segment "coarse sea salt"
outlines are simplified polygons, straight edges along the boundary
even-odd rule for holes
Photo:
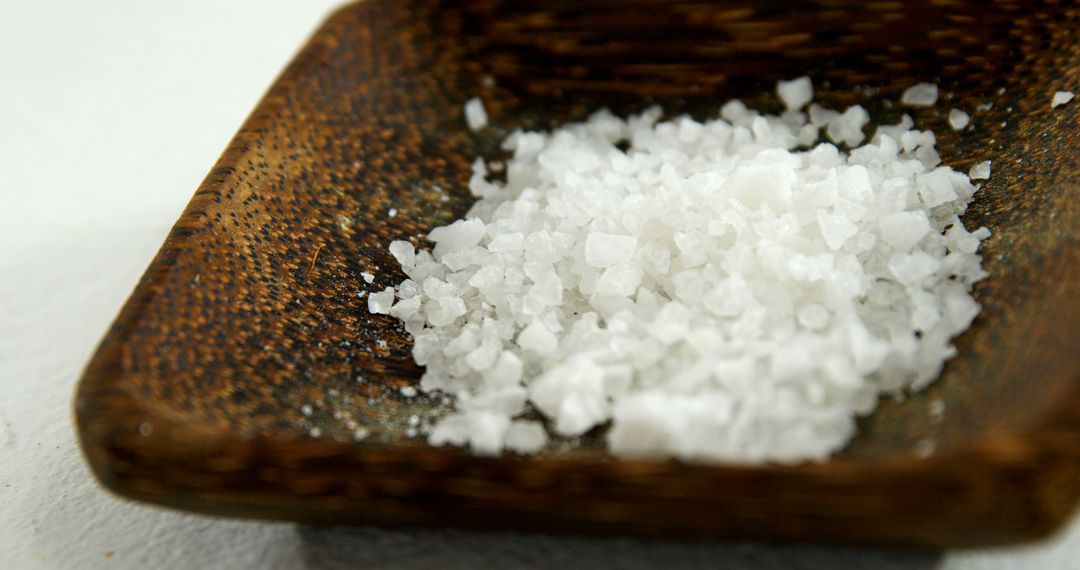
[[[937,377],[945,361],[956,353],[949,340],[967,328],[980,310],[969,289],[985,276],[977,250],[989,230],[968,231],[960,218],[976,191],[970,179],[989,177],[989,161],[973,167],[970,177],[940,164],[933,132],[916,130],[910,117],[876,129],[867,142],[868,113],[858,105],[841,112],[810,103],[813,91],[808,77],[778,84],[777,92],[788,110],[783,116],[763,115],[734,100],[723,106],[719,117],[700,122],[686,115],[664,120],[658,106],[622,120],[606,110],[548,133],[516,131],[506,139],[505,183],[489,180],[484,160],[474,162],[470,190],[479,198],[464,219],[430,231],[431,251],[395,240],[389,250],[409,279],[368,297],[369,311],[397,316],[414,339],[413,359],[427,368],[419,385],[424,392],[453,395],[456,410],[440,417],[428,435],[429,444],[469,446],[477,454],[537,453],[553,438],[565,440],[605,426],[607,444],[614,454],[741,462],[822,460],[846,445],[856,432],[855,419],[874,410],[880,397],[923,388]],[[922,84],[905,91],[904,104],[928,105],[937,100],[937,86]]]
[[[970,122],[970,115],[967,113],[959,109],[952,109],[948,116],[948,123],[953,130],[962,130],[968,126]]]
[[[479,98],[473,97],[464,105],[464,112],[467,125],[470,130],[477,131],[486,127],[488,123],[488,119],[486,111],[482,102]]]
[[[1070,91],[1056,91],[1052,98],[1051,105],[1052,109],[1066,104],[1074,98],[1075,94]]]
[[[907,89],[902,93],[901,100],[902,104],[910,106],[931,106],[935,104],[938,98],[938,88],[936,84],[928,83],[919,83]]]

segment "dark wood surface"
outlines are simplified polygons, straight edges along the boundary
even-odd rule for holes
[[[488,0],[465,3],[381,0],[357,3],[336,13],[292,62],[249,118],[196,193],[84,372],[75,403],[80,439],[92,469],[106,487],[126,497],[203,513],[303,521],[389,525],[432,525],[697,538],[749,538],[961,545],[999,544],[1042,537],[1068,519],[1080,490],[1080,100],[1051,111],[1054,90],[1080,87],[1080,9],[1072,2],[869,2],[825,0],[791,6],[786,2],[551,1],[536,5]],[[537,458],[480,458],[406,437],[409,416],[437,414],[444,404],[425,396],[404,399],[397,390],[417,380],[408,338],[390,317],[369,315],[357,293],[398,283],[403,277],[385,248],[390,240],[423,235],[467,211],[469,165],[478,154],[496,153],[499,140],[515,127],[546,128],[605,106],[626,114],[658,101],[670,112],[709,117],[731,96],[766,110],[780,110],[770,93],[775,80],[810,73],[826,106],[866,105],[877,123],[896,121],[902,89],[920,81],[938,82],[943,96],[937,107],[912,112],[918,124],[934,128],[946,163],[964,169],[990,158],[994,172],[964,219],[969,227],[988,226],[995,232],[982,251],[991,277],[975,289],[984,308],[939,382],[904,403],[885,401],[850,447],[827,463],[793,467],[712,465],[613,460],[604,452],[602,434],[590,434],[576,449],[557,441]],[[460,107],[472,95],[482,95],[494,126],[478,134],[466,131]],[[972,113],[974,127],[955,134],[944,121],[953,106]],[[943,422],[932,422],[926,404],[937,397],[947,404]],[[914,449],[921,438],[937,442],[937,454],[921,460]],[[366,441],[354,442],[352,422],[371,431]]]

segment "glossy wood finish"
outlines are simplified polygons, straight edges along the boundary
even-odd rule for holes
[[[1050,110],[1054,90],[1080,87],[1080,9],[1072,2],[915,3],[823,1],[789,7],[787,2],[551,1],[536,5],[488,0],[467,3],[381,0],[354,4],[335,14],[288,67],[209,173],[88,366],[75,400],[78,426],[88,461],[106,487],[126,497],[204,513],[318,522],[459,526],[707,538],[729,537],[964,545],[996,544],[1044,536],[1067,518],[1080,494],[1080,133],[1078,102]],[[821,102],[834,107],[863,102],[877,122],[892,122],[904,111],[894,104],[903,89],[918,81],[939,81],[944,99],[934,108],[914,112],[917,123],[935,129],[945,161],[960,168],[991,158],[995,171],[965,218],[970,228],[985,224],[995,231],[983,250],[991,277],[976,289],[985,311],[957,344],[960,353],[937,384],[905,403],[885,402],[850,448],[827,463],[794,467],[707,465],[611,460],[599,433],[574,447],[558,441],[537,458],[476,458],[455,449],[436,449],[406,435],[410,415],[427,418],[446,407],[432,397],[403,398],[398,389],[414,382],[420,372],[410,359],[408,338],[389,317],[369,315],[357,292],[380,289],[403,278],[385,249],[391,239],[417,237],[460,216],[471,202],[465,185],[473,158],[497,152],[498,141],[515,127],[546,128],[606,105],[623,114],[658,101],[670,112],[709,116],[730,96],[767,110],[779,110],[769,93],[774,81],[808,72],[815,78]],[[476,135],[465,130],[460,106],[476,93],[483,96],[494,126]],[[972,112],[974,127],[960,134],[947,129],[944,118],[953,106]],[[938,453],[919,460],[914,447],[924,437],[937,442]],[[947,403],[943,422],[932,421],[926,404],[935,397]],[[361,443],[352,439],[358,425],[371,431]]]

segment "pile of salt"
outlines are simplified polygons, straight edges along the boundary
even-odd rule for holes
[[[420,387],[456,396],[457,411],[442,418],[428,436],[431,444],[469,445],[476,453],[533,453],[545,447],[549,433],[540,422],[519,418],[536,409],[556,436],[572,437],[609,423],[608,445],[617,455],[659,455],[693,459],[789,462],[824,458],[845,445],[855,432],[854,417],[872,412],[880,395],[920,388],[933,381],[954,350],[949,339],[967,328],[980,310],[968,291],[984,275],[976,250],[989,230],[968,231],[959,218],[976,191],[968,176],[940,164],[933,132],[913,130],[911,118],[882,128],[863,146],[869,114],[858,105],[839,113],[813,104],[809,77],[780,83],[777,90],[788,111],[781,116],[762,115],[733,100],[721,109],[721,118],[700,123],[686,116],[663,122],[657,107],[623,121],[605,110],[550,133],[514,132],[503,145],[512,155],[503,184],[488,181],[485,162],[477,159],[470,187],[479,199],[464,219],[432,231],[433,251],[417,250],[407,241],[394,241],[389,249],[409,278],[398,286],[368,296],[369,310],[399,317],[414,340],[413,358],[427,369]],[[905,105],[933,105],[937,87],[922,83],[903,93]],[[487,123],[476,99],[465,107],[470,129]],[[989,161],[972,168],[970,178],[989,177]],[[821,132],[850,152],[827,142],[815,144]]]

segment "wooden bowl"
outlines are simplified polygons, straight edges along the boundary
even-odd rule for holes
[[[105,486],[122,496],[201,513],[328,523],[452,526],[701,538],[731,537],[964,545],[994,544],[1043,537],[1068,517],[1080,492],[1080,168],[1079,101],[1051,110],[1054,90],[1080,87],[1080,9],[1072,2],[872,3],[836,1],[790,5],[786,2],[549,1],[544,3],[371,0],[346,7],[328,20],[269,91],[202,184],[89,364],[76,395],[77,420],[86,457]],[[811,74],[824,104],[835,108],[863,102],[877,122],[893,122],[903,110],[895,103],[903,89],[919,81],[939,82],[943,98],[936,107],[914,112],[917,123],[935,129],[946,163],[962,169],[992,159],[994,172],[965,218],[969,227],[989,226],[995,234],[984,246],[985,266],[993,276],[975,289],[984,309],[938,383],[904,403],[884,402],[849,448],[827,463],[796,466],[734,466],[611,459],[596,433],[576,449],[554,446],[536,458],[482,458],[408,437],[410,415],[425,418],[446,406],[435,397],[403,398],[398,391],[418,378],[408,338],[390,317],[369,315],[357,292],[381,289],[404,278],[385,249],[390,240],[421,235],[464,214],[471,200],[464,186],[474,157],[496,152],[499,140],[514,127],[546,128],[605,106],[624,114],[658,101],[670,112],[708,116],[732,96],[765,110],[779,110],[770,93],[776,79]],[[465,129],[461,104],[473,95],[482,95],[495,126],[477,134]],[[974,127],[957,134],[944,119],[953,106],[972,112]],[[927,408],[932,398],[945,401],[945,418],[936,424]],[[929,459],[917,453],[924,438],[938,449]],[[353,440],[358,426],[371,431],[364,441]]]

